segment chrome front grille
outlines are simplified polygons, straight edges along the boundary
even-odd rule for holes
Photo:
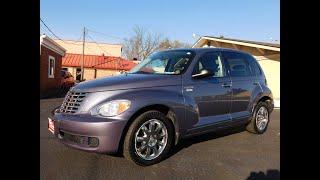
[[[86,95],[86,93],[82,92],[73,92],[69,91],[65,97],[65,98],[60,108],[60,113],[76,113],[80,106],[82,101],[83,101]]]

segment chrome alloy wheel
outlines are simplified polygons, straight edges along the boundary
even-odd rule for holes
[[[256,117],[256,122],[257,128],[260,130],[258,131],[263,131],[266,127],[268,123],[269,117],[268,111],[266,107],[262,106],[258,111]]]
[[[166,146],[168,139],[168,133],[167,129],[162,121],[155,119],[151,119],[142,124],[138,130],[135,135],[135,150],[139,157],[140,156],[142,159],[147,160],[152,160],[156,158],[162,153]]]

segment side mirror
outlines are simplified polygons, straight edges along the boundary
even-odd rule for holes
[[[214,74],[211,70],[207,69],[202,69],[200,72],[200,73],[192,75],[193,78],[202,78],[210,76],[213,76]]]

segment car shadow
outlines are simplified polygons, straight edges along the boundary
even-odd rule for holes
[[[187,148],[194,144],[195,144],[211,140],[226,136],[242,132],[246,130],[245,126],[242,125],[242,126],[231,127],[226,129],[223,129],[212,132],[206,133],[207,134],[197,135],[192,137],[179,140],[178,144],[176,145],[171,149],[166,157],[163,161],[166,159],[168,159],[173,156],[180,151],[185,148]],[[124,157],[122,152],[123,152],[122,148],[117,151],[118,152],[112,153],[108,153],[108,155],[116,157]]]
[[[175,147],[171,150],[166,159],[169,158],[174,155],[180,151],[185,148],[187,148],[195,144],[211,140],[234,134],[242,132],[246,130],[245,126],[237,126],[235,127],[231,127],[227,129],[224,129],[208,133],[191,137],[190,138],[182,139],[181,139]]]
[[[275,169],[270,169],[269,171],[268,169],[266,173],[265,173],[261,171],[259,172],[251,172],[249,176],[246,180],[280,180],[280,171]]]

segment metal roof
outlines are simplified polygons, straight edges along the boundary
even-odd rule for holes
[[[84,58],[84,67],[87,68],[103,69],[120,70],[131,70],[136,64],[135,62],[121,58],[121,57],[108,56],[100,55],[85,55]],[[67,67],[80,67],[81,65],[82,59],[82,55],[80,54],[76,54],[66,53],[66,54],[62,59],[62,66]]]
[[[280,48],[280,44],[274,43],[261,42],[257,41],[243,40],[239,39],[227,38],[222,37],[208,36],[202,36],[204,37],[213,38],[225,40],[236,41],[241,42],[254,44],[267,46]]]

